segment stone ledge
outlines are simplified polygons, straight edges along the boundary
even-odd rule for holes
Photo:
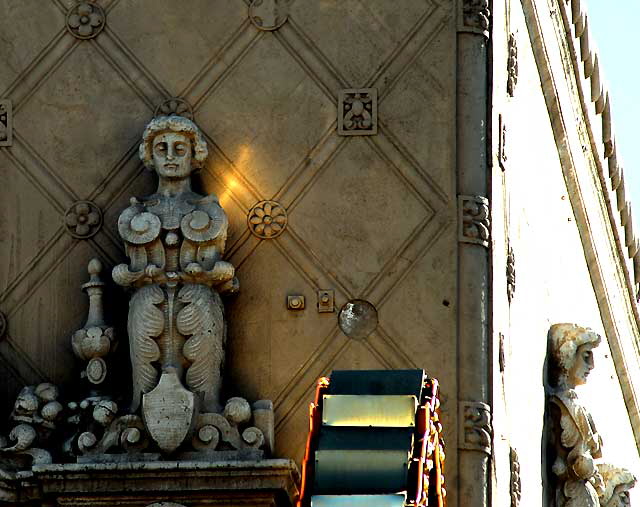
[[[7,501],[14,505],[42,505],[82,506],[120,505],[130,507],[145,507],[156,502],[171,501],[187,507],[196,507],[214,505],[291,507],[298,498],[299,473],[294,461],[285,459],[271,459],[250,462],[236,461],[208,463],[200,462],[145,462],[36,465],[29,474],[22,473],[8,481],[0,481],[0,491],[9,494],[4,498],[0,493],[0,504]],[[11,495],[6,486],[16,494]]]

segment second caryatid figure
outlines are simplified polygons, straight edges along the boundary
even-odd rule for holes
[[[197,126],[189,119],[178,116],[161,116],[153,119],[146,127],[139,150],[141,159],[148,168],[155,170],[159,180],[156,193],[142,199],[131,198],[131,205],[121,213],[117,226],[131,264],[119,264],[113,270],[113,279],[119,285],[133,288],[128,318],[128,329],[133,376],[132,411],[137,411],[141,404],[143,418],[149,432],[160,448],[167,452],[176,450],[196,425],[197,414],[222,413],[220,394],[226,335],[223,305],[220,295],[239,290],[234,267],[222,259],[227,235],[228,220],[216,197],[199,195],[191,189],[191,173],[205,162],[208,152],[206,142]]]

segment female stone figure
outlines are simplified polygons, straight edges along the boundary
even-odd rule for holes
[[[548,335],[550,347],[550,383],[553,389],[550,399],[550,414],[552,418],[555,458],[552,468],[556,481],[556,491],[555,495],[557,507],[595,507],[600,506],[598,496],[605,490],[602,477],[598,470],[595,460],[601,457],[602,442],[590,415],[580,403],[574,388],[586,383],[587,377],[594,366],[592,349],[598,346],[601,340],[600,336],[591,330],[572,324],[556,324],[550,327]]]
[[[151,434],[162,448],[169,451],[175,449],[186,435],[196,412],[220,412],[221,369],[224,358],[225,326],[220,293],[238,290],[238,284],[234,276],[234,267],[221,259],[225,249],[228,221],[215,196],[201,196],[191,190],[191,172],[205,161],[208,153],[205,140],[196,125],[189,119],[178,116],[161,116],[152,120],[145,129],[139,151],[140,157],[147,167],[155,170],[159,178],[157,192],[140,200],[132,198],[130,206],[121,213],[117,226],[131,264],[120,264],[113,269],[114,282],[135,290],[130,302],[128,329],[133,375],[133,391],[132,410],[136,411],[142,401],[143,416]],[[174,436],[166,437],[172,431],[178,431]]]

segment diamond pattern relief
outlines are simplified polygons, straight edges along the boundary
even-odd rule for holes
[[[333,100],[327,98],[272,33],[265,33],[227,78],[211,95],[198,113],[199,122],[204,130],[208,133],[244,176],[259,189],[262,196],[268,198],[273,196],[336,119],[336,108]]]
[[[229,334],[231,338],[228,344],[228,385],[251,399],[267,398],[275,399],[283,387],[296,375],[318,346],[336,325],[334,315],[319,314],[312,305],[304,310],[294,312],[286,308],[287,295],[300,294],[305,295],[308,301],[312,301],[317,289],[310,284],[283,255],[273,241],[261,242],[257,249],[239,269],[237,275],[241,282],[241,290],[228,315]]]
[[[108,25],[125,43],[137,57],[167,88],[170,96],[180,96],[187,85],[204,66],[206,62],[215,56],[234,32],[247,20],[247,5],[240,0],[191,0],[187,3],[172,0],[121,0],[109,14]],[[152,22],[140,22],[151,17]],[[175,32],[177,27],[182,27],[179,33]]]
[[[34,186],[4,153],[0,152],[0,175],[2,175],[2,186],[0,192],[0,250],[3,254],[4,262],[0,262],[0,300],[11,282],[23,272],[33,259],[42,253],[45,245],[61,227],[61,213],[47,200],[40,193]]]
[[[311,378],[307,376],[301,383],[308,383],[309,387],[289,416],[280,424],[281,413],[276,406],[277,423],[276,442],[277,455],[290,457],[300,463],[304,455],[306,436],[308,429],[308,412],[307,408],[313,397],[317,378]],[[384,365],[375,357],[364,343],[351,340],[343,349],[336,360],[322,371],[318,377],[328,375],[334,370],[345,369],[387,369]],[[326,358],[319,358],[318,361],[326,360]]]
[[[455,32],[446,30],[440,32],[412,63],[380,105],[379,117],[384,119],[384,125],[391,130],[393,136],[405,146],[421,167],[423,173],[427,174],[448,195],[453,195],[455,191],[454,173],[450,169],[453,162],[454,131],[451,127],[450,111],[454,110],[454,96],[448,92],[449,87],[455,87],[455,37]]]
[[[101,55],[93,49],[91,43],[81,43],[65,61],[54,72],[15,116],[15,127],[48,164],[50,168],[72,188],[80,198],[85,198],[100,184],[113,166],[140,136],[142,130],[150,115],[148,108]]]
[[[376,276],[422,221],[432,213],[394,171],[371,147],[367,140],[351,139],[330,163],[310,190],[290,213],[289,224],[328,269],[337,273],[341,279],[347,282],[355,295],[360,295],[372,278]]]
[[[51,2],[39,0],[21,0],[15,2],[7,1],[0,3],[0,63],[0,96],[16,77],[28,67],[38,54],[64,27],[65,15]]]
[[[72,366],[76,364],[70,344],[70,336],[73,331],[83,326],[87,318],[88,302],[80,287],[87,279],[86,267],[89,260],[96,255],[89,242],[77,242],[61,263],[40,282],[37,288],[23,304],[11,316],[11,336],[15,344],[25,355],[29,357],[40,372],[54,383],[62,383],[71,381],[75,372]]]
[[[451,259],[456,258],[456,244],[453,237],[449,235],[441,238],[432,245],[391,292],[378,309],[379,323],[416,365],[427,370],[429,374],[439,379],[448,390],[455,377],[448,378],[454,371],[452,365],[456,359],[454,343],[444,342],[443,337],[455,335],[456,296],[455,289],[456,271]]]
[[[388,0],[341,0],[330,2],[312,2],[298,1],[291,6],[290,16],[314,42],[328,59],[346,79],[349,86],[355,87],[364,86],[367,80],[390,55],[415,24],[432,6],[428,0],[402,0],[393,2]]]

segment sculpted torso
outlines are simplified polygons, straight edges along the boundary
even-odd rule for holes
[[[120,285],[133,287],[135,291],[130,302],[128,328],[133,375],[133,393],[132,410],[137,410],[144,395],[157,388],[159,380],[166,373],[173,385],[181,384],[186,405],[200,406],[203,412],[220,412],[219,394],[226,332],[220,293],[238,290],[233,266],[222,260],[227,235],[228,219],[214,196],[202,196],[192,191],[190,179],[194,164],[202,163],[206,157],[206,145],[196,126],[184,117],[157,117],[147,127],[140,150],[141,158],[158,173],[158,192],[139,200],[134,198],[120,216],[118,226],[130,263],[116,266],[113,271],[114,281]],[[188,401],[188,391],[199,397],[199,402]]]
[[[597,431],[591,415],[581,403],[575,390],[577,386],[586,384],[588,375],[594,367],[593,350],[600,343],[601,337],[589,329],[570,324],[554,324],[549,331],[549,339],[551,347],[549,413],[551,420],[551,433],[554,456],[551,472],[555,490],[554,507],[612,507],[628,499],[628,491],[635,483],[635,478],[627,470],[598,462],[602,456],[602,440]]]

